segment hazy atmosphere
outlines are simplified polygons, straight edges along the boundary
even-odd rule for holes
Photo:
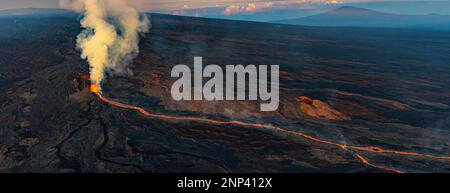
[[[293,5],[296,5],[298,9],[303,9],[312,8],[307,6],[316,5],[345,4],[365,3],[368,6],[373,6],[381,10],[385,9],[387,10],[417,12],[420,10],[424,12],[444,12],[445,8],[449,11],[448,7],[442,7],[442,4],[448,4],[448,1],[442,0],[361,0],[280,0],[276,1],[264,0],[173,0],[169,1],[165,0],[133,0],[129,1],[140,5],[138,7],[144,11],[168,11],[194,9],[212,7],[227,7],[229,11],[256,12],[260,12],[273,9],[292,8]],[[59,0],[0,0],[0,10],[20,8],[59,8]],[[392,7],[392,3],[399,3],[404,6],[399,7],[397,6]],[[419,5],[421,7],[417,7],[406,6],[410,4]],[[61,0],[66,2],[71,0]]]

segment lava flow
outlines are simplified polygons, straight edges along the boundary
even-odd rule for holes
[[[265,124],[251,123],[239,121],[224,121],[204,118],[192,117],[185,117],[168,115],[164,115],[152,113],[140,107],[135,106],[126,104],[108,99],[102,96],[99,85],[94,84],[89,87],[91,92],[97,95],[100,100],[111,105],[118,107],[137,111],[143,114],[143,115],[159,119],[171,120],[184,121],[188,121],[201,122],[218,125],[234,125],[247,127],[251,127],[268,130],[293,136],[299,136],[306,139],[319,143],[338,147],[350,152],[360,161],[364,164],[371,167],[388,171],[399,173],[404,173],[403,171],[396,169],[378,165],[371,163],[367,159],[352,151],[356,151],[380,154],[392,154],[397,155],[418,157],[422,158],[437,159],[450,160],[450,156],[436,156],[427,154],[423,154],[414,152],[398,151],[383,149],[378,147],[374,147],[352,146],[347,145],[338,143],[331,141],[318,138],[300,132],[296,132],[285,129],[271,125]]]

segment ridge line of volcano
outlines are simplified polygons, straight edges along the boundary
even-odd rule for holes
[[[275,126],[265,124],[255,123],[251,123],[240,121],[224,121],[205,118],[195,117],[184,117],[168,115],[164,115],[152,113],[140,107],[126,104],[103,97],[101,93],[93,91],[94,94],[102,101],[111,105],[118,107],[137,111],[144,115],[160,119],[171,119],[169,120],[187,121],[201,122],[219,125],[236,125],[248,127],[263,128],[275,131],[282,132],[307,139],[315,142],[335,146],[343,149],[346,151],[351,153],[356,156],[356,158],[364,164],[373,168],[381,169],[397,173],[404,173],[403,171],[396,169],[378,165],[370,163],[367,159],[360,155],[356,153],[351,152],[350,150],[360,151],[372,153],[385,154],[392,154],[396,155],[409,156],[433,159],[439,159],[450,160],[450,156],[438,156],[432,155],[413,152],[389,150],[371,146],[364,147],[362,146],[355,146],[342,144],[327,140],[325,140],[311,136],[301,132],[297,132],[291,131]]]

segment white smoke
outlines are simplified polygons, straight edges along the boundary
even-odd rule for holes
[[[105,76],[106,71],[110,73],[123,75],[132,73],[128,67],[139,52],[139,38],[140,34],[147,32],[149,28],[150,23],[148,19],[145,15],[139,13],[136,8],[125,0],[60,0],[60,5],[62,8],[71,9],[76,11],[82,13],[84,17],[81,21],[81,25],[84,30],[77,36],[77,46],[81,51],[81,57],[89,62],[91,72],[90,76],[92,83],[100,86]]]

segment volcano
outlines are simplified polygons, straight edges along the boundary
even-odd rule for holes
[[[345,6],[327,12],[311,16],[300,18],[277,21],[275,22],[278,23],[313,26],[342,27],[377,27],[402,28],[423,29],[450,30],[448,23],[450,22],[450,16],[434,14],[424,15],[407,15],[387,13],[372,10],[368,9],[350,6]]]
[[[171,16],[151,14],[153,29],[140,42],[140,54],[134,61],[133,76],[108,76],[101,90],[90,84],[88,63],[80,58],[74,46],[76,36],[81,31],[76,17],[47,17],[43,18],[9,17],[0,19],[0,85],[1,111],[0,172],[299,172],[449,172],[450,133],[448,129],[450,102],[450,71],[449,62],[450,36],[447,32],[397,29],[341,28],[309,27]],[[257,101],[197,101],[175,102],[170,96],[170,87],[175,80],[169,75],[173,65],[190,64],[194,56],[203,56],[205,63],[218,65],[241,64],[280,65],[280,108],[274,112],[261,112]]]

